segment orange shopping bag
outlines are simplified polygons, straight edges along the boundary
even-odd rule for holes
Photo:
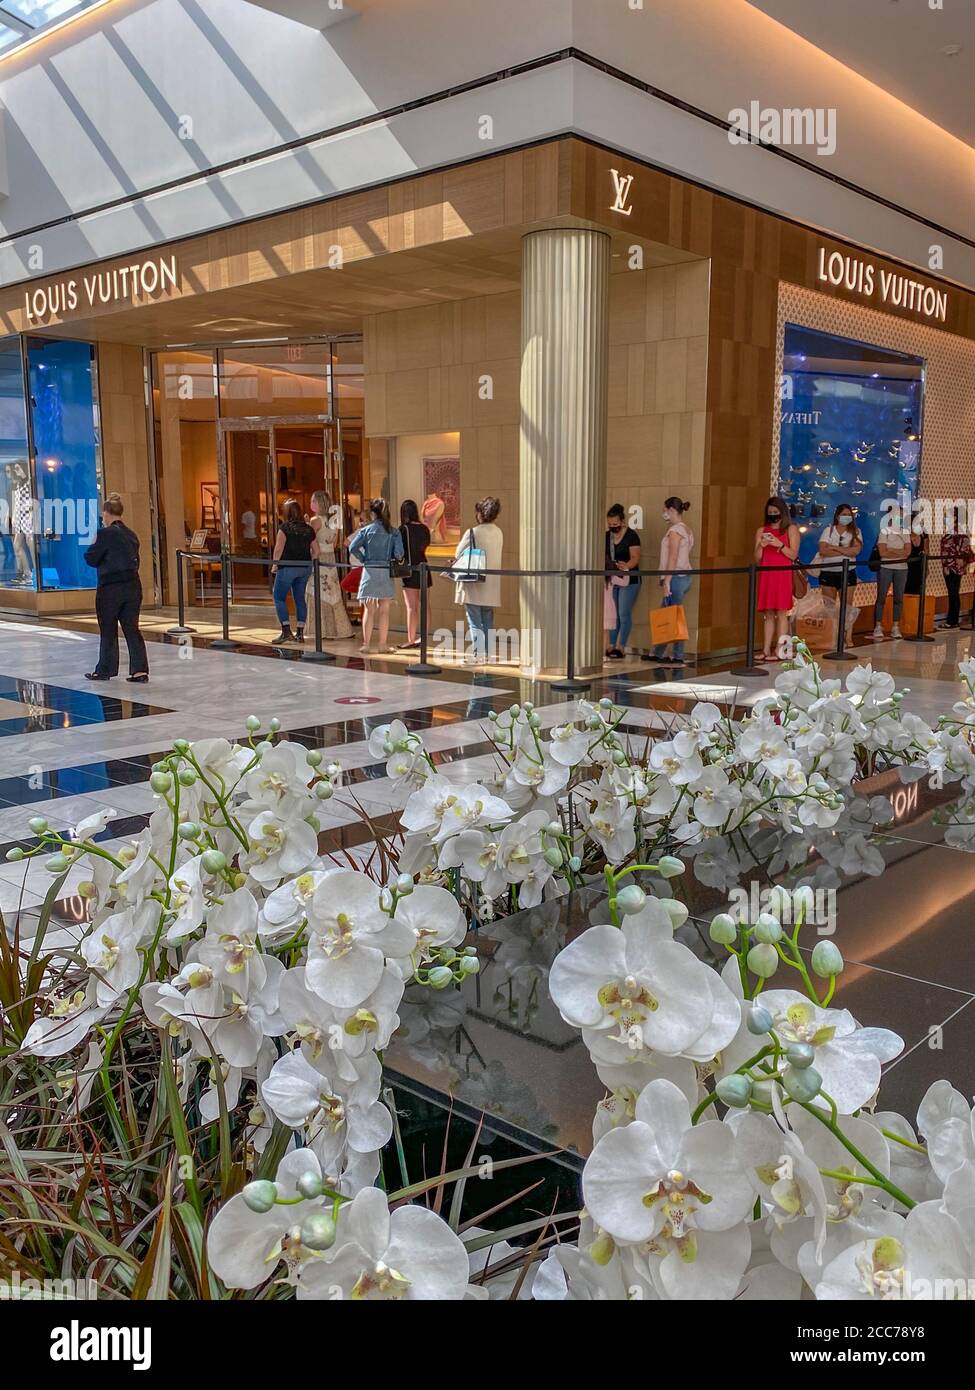
[[[655,646],[662,645],[677,641],[686,641],[689,637],[684,608],[679,603],[669,606],[651,609],[649,622],[652,640]]]

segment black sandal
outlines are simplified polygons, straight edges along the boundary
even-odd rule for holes
[[[129,683],[147,683],[149,679],[148,673],[140,673],[138,674],[129,675],[125,680]]]

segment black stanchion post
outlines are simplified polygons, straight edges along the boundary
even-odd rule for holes
[[[418,565],[420,585],[420,658],[418,662],[408,665],[404,673],[415,676],[431,676],[441,673],[441,668],[431,664],[427,661],[428,635],[428,584],[429,566],[425,561]]]
[[[576,678],[575,670],[576,612],[576,598],[577,570],[569,569],[566,573],[568,584],[566,645],[566,676],[551,682],[551,690],[572,692],[590,689],[593,681]]]
[[[220,564],[221,598],[222,636],[210,642],[211,648],[219,650],[236,650],[240,644],[230,639],[229,634],[229,576],[228,555],[226,551],[221,551]]]
[[[333,663],[337,660],[334,654],[323,650],[322,639],[322,624],[320,578],[320,560],[315,558],[312,563],[314,627],[314,649],[303,654],[303,659],[310,662],[321,663]]]
[[[927,551],[922,551],[921,560],[921,572],[920,591],[918,595],[918,613],[916,633],[904,639],[908,641],[920,643],[934,643],[934,638],[924,634],[928,559]]]
[[[850,561],[845,556],[842,560],[842,571],[836,646],[835,650],[824,654],[825,658],[836,661],[856,661],[855,654],[845,651],[846,627],[848,604],[848,590]]]
[[[185,586],[184,563],[187,558],[187,553],[177,549],[175,557],[176,562],[177,584],[178,624],[167,629],[167,635],[183,635],[192,634],[197,630],[185,624]]]
[[[742,676],[767,676],[769,673],[767,668],[755,664],[754,657],[758,567],[753,563],[749,568],[747,631],[745,664],[731,668],[731,674]]]

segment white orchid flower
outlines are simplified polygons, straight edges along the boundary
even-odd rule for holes
[[[586,1207],[595,1223],[619,1244],[639,1247],[662,1294],[669,1298],[732,1298],[747,1264],[751,1246],[745,1220],[755,1199],[751,1185],[736,1160],[733,1131],[719,1120],[707,1120],[693,1127],[687,1098],[667,1080],[652,1081],[638,1098],[633,1123],[611,1130],[599,1140],[585,1166],[582,1185]]]
[[[822,1089],[835,1103],[840,1114],[851,1115],[868,1103],[878,1089],[882,1063],[892,1060],[903,1050],[903,1039],[889,1030],[860,1027],[848,1011],[817,1006],[802,994],[788,990],[770,990],[759,993],[754,1002],[769,1011],[773,1018],[773,1030],[783,1044],[802,1043],[811,1045],[815,1051],[814,1066],[822,1078]]]
[[[365,1188],[339,1212],[336,1242],[321,1260],[305,1265],[298,1286],[298,1299],[331,1299],[337,1296],[358,1301],[448,1301],[464,1299],[470,1276],[470,1262],[464,1245],[442,1218],[423,1206],[405,1205],[390,1213],[386,1196],[377,1188]]]
[[[94,1002],[98,1007],[107,1008],[121,995],[133,987],[140,978],[143,962],[138,948],[145,942],[158,919],[159,905],[151,902],[136,908],[128,908],[103,920],[81,941],[80,952],[91,969],[94,988]]]

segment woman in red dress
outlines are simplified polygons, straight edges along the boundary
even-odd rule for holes
[[[764,620],[764,644],[761,658],[765,661],[781,661],[778,649],[788,630],[788,614],[793,606],[793,572],[791,568],[799,551],[800,538],[798,529],[792,522],[788,506],[780,496],[771,496],[765,505],[765,522],[757,529],[755,541],[755,559],[759,567],[757,593],[757,607]]]

